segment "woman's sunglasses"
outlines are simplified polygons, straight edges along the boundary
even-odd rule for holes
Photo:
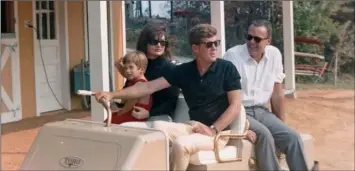
[[[263,38],[255,36],[249,35],[248,33],[247,40],[250,41],[251,41],[253,38],[255,42],[258,43],[259,43],[263,40],[269,39],[267,38]]]
[[[210,48],[214,45],[216,47],[218,47],[220,44],[220,40],[215,40],[217,41],[205,42],[200,42],[200,44],[206,44],[206,47],[209,48]]]
[[[168,41],[164,40],[158,40],[152,39],[148,41],[148,44],[153,45],[157,45],[159,42],[161,46],[168,46]]]

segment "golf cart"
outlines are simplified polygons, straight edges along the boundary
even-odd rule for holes
[[[111,119],[110,102],[101,102],[108,113],[108,123],[73,119],[69,119],[62,121],[45,124],[40,130],[21,166],[20,170],[169,170],[169,142],[167,136],[161,131],[149,128],[140,128],[111,124]],[[245,140],[245,133],[248,128],[244,107],[242,107],[241,112],[238,119],[233,122],[235,129],[231,130],[230,134],[220,134],[215,137],[215,147],[218,147],[217,140],[222,137],[230,137],[228,144],[223,149],[216,148],[210,151],[201,151],[191,156],[188,170],[258,170],[257,164],[254,154],[254,147],[249,141]],[[176,112],[175,122],[183,122],[189,120],[188,112],[188,108],[182,95],[178,101]],[[312,139],[311,135],[301,134],[309,167],[313,166],[313,152]],[[279,161],[280,165],[284,170],[288,170],[284,155],[279,155]],[[78,91],[78,94],[85,95],[93,95],[90,91]]]

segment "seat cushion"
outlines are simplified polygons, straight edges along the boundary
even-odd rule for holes
[[[174,121],[182,123],[190,120],[190,118],[188,112],[189,109],[183,96],[181,95],[180,94],[177,104],[174,116]],[[190,157],[190,163],[196,165],[212,163],[216,163],[216,160],[213,151],[200,151]],[[230,126],[231,130],[227,132],[229,133],[238,134],[243,134],[245,130],[246,119],[246,115],[244,106],[242,104],[240,113],[236,119],[232,122]],[[220,151],[222,161],[224,159],[228,160],[229,159],[235,159],[237,156],[237,147],[232,145],[231,146],[227,146]],[[246,144],[250,144],[250,143],[246,141],[242,141],[248,143]],[[244,147],[244,142],[243,145]]]
[[[212,151],[201,151],[191,155],[190,160],[190,164],[197,165],[202,165],[213,164],[218,163],[215,157],[214,151],[210,150]],[[312,136],[308,134],[300,134],[302,141],[304,145],[304,151],[306,155],[308,167],[312,166],[312,163],[314,159],[313,148]],[[237,158],[237,149],[236,145],[238,140],[230,140],[230,141],[227,145],[227,146],[220,150],[220,158],[223,160],[229,160],[231,159],[236,160]],[[254,148],[254,145],[247,140],[242,140],[243,144],[242,155],[242,160],[249,160],[250,156],[255,158]],[[280,162],[280,164],[283,168],[287,168],[287,163],[285,158],[282,158],[279,162]]]
[[[214,151],[200,151],[190,156],[190,164],[197,165],[202,165],[218,163],[215,157]],[[228,145],[221,149],[220,152],[220,158],[223,160],[236,160],[237,158],[237,147],[231,144],[228,144]],[[253,146],[250,142],[246,140],[242,140],[243,144],[242,153],[242,160],[249,160],[250,157],[253,156],[254,152],[253,150]]]
[[[189,111],[189,107],[188,107],[186,102],[183,96],[184,95],[179,95],[179,98],[178,98],[175,110],[173,117],[173,121],[179,123],[183,123],[190,120]]]
[[[212,151],[201,151],[190,156],[190,164],[197,165],[203,165],[217,163],[214,152]],[[188,107],[183,96],[181,94],[178,100],[174,118],[174,122],[185,122],[190,120],[188,112]],[[231,128],[230,132],[236,134],[241,134],[245,131],[246,115],[244,108],[242,104],[241,111],[239,117],[232,122],[230,126]],[[230,140],[225,148],[220,149],[220,156],[222,160],[237,159],[237,148],[234,142],[237,142],[237,140]],[[312,136],[307,134],[301,134],[301,137],[304,144],[305,152],[307,156],[307,162],[309,165],[312,164],[313,158],[313,151]],[[254,149],[251,143],[247,140],[243,140],[243,152],[242,156],[243,160],[249,160],[250,157],[255,157]],[[280,162],[281,166],[287,164],[284,158]]]

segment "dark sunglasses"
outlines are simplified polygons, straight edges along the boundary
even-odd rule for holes
[[[152,40],[148,40],[148,44],[153,45],[157,45],[159,42],[161,46],[168,46],[168,41],[164,40],[160,40],[150,39]]]
[[[214,45],[216,47],[218,47],[220,44],[220,40],[215,40],[217,41],[205,42],[201,42],[198,44],[206,44],[207,49],[208,48],[210,48]]]
[[[251,41],[253,38],[255,42],[258,43],[259,43],[263,40],[269,39],[267,38],[263,38],[255,36],[249,35],[248,33],[247,40],[250,41]]]

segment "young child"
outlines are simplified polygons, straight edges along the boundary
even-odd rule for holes
[[[124,76],[127,80],[123,88],[129,87],[140,82],[147,82],[147,80],[144,75],[148,62],[146,56],[141,52],[137,51],[134,51],[127,53],[123,58],[122,62],[124,66],[125,73]],[[133,109],[134,111],[134,106],[138,106],[143,108],[149,111],[151,109],[152,103],[152,98],[151,96],[147,96],[139,99],[129,100],[124,101],[124,105],[122,109],[121,109],[117,112],[112,112],[112,123],[116,124],[120,124],[125,122],[140,121],[145,121],[148,119],[139,119],[135,118],[132,114]],[[103,122],[107,123],[107,119]]]

